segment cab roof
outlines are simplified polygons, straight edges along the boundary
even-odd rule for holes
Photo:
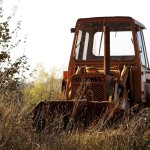
[[[104,20],[107,22],[112,21],[118,22],[116,21],[124,21],[131,22],[131,23],[136,25],[143,29],[147,29],[146,28],[143,24],[131,17],[127,16],[110,16],[108,17],[99,17],[85,18],[81,18],[77,20],[77,24],[83,23],[86,22],[84,23],[89,22],[105,21]]]

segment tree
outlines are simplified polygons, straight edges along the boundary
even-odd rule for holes
[[[42,64],[37,64],[37,65],[34,70],[32,74],[33,80],[28,82],[25,84],[24,93],[26,101],[27,102],[33,103],[37,103],[38,101],[45,100],[52,100],[57,99],[57,100],[61,99],[61,79],[56,76],[57,72],[58,71],[53,68],[49,73],[45,71],[44,66],[43,68]]]
[[[21,80],[25,71],[29,69],[29,67],[27,64],[27,58],[25,55],[21,56],[15,60],[12,60],[11,56],[11,52],[16,49],[16,48],[19,44],[21,41],[21,39],[16,38],[21,26],[21,21],[18,21],[18,22],[15,29],[10,33],[9,24],[10,21],[14,15],[14,13],[17,11],[15,10],[12,15],[8,16],[6,21],[2,22],[0,22],[0,100],[7,101],[12,100],[16,101],[20,100],[20,90]],[[0,9],[0,16],[3,17],[2,12],[2,6]]]

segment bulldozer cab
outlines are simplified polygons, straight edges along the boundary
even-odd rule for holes
[[[69,100],[76,98],[82,99],[90,101],[96,101],[100,102],[105,101],[113,101],[117,99],[125,99],[122,101],[130,101],[130,106],[134,103],[147,102],[150,96],[150,72],[149,65],[144,38],[142,30],[146,27],[141,23],[130,17],[98,17],[96,18],[88,18],[78,19],[75,28],[70,29],[74,34],[74,38],[70,60],[67,75],[64,80],[65,89],[65,93],[68,101]]]

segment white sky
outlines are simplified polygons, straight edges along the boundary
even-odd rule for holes
[[[106,16],[130,16],[143,23],[147,28],[145,32],[145,38],[149,59],[150,57],[150,37],[147,36],[150,35],[150,31],[149,10],[149,6],[148,1],[134,0],[123,0],[125,1],[117,0],[73,0],[57,0],[53,1],[49,0],[20,0],[19,8],[17,11],[15,18],[17,20],[23,20],[21,32],[23,36],[27,35],[27,41],[25,51],[25,53],[29,59],[29,64],[33,67],[40,62],[48,69],[54,66],[59,67],[64,66],[68,66],[73,39],[73,35],[70,31],[70,28],[75,26],[76,20],[79,18],[95,17]],[[3,0],[5,13],[10,15],[12,11],[13,6],[17,4],[19,0]],[[16,55],[23,54],[24,46],[16,52]]]

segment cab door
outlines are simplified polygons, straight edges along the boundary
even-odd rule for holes
[[[145,102],[147,101],[148,91],[150,94],[150,77],[149,79],[150,75],[150,70],[148,73],[149,68],[149,64],[147,55],[146,50],[145,42],[144,41],[144,37],[142,31],[143,30],[139,30],[138,32],[137,30],[137,35],[139,50],[141,61],[141,81],[142,85],[141,83],[142,88],[141,86],[142,92],[141,90],[142,97],[142,101]],[[148,83],[149,81],[149,85]]]

